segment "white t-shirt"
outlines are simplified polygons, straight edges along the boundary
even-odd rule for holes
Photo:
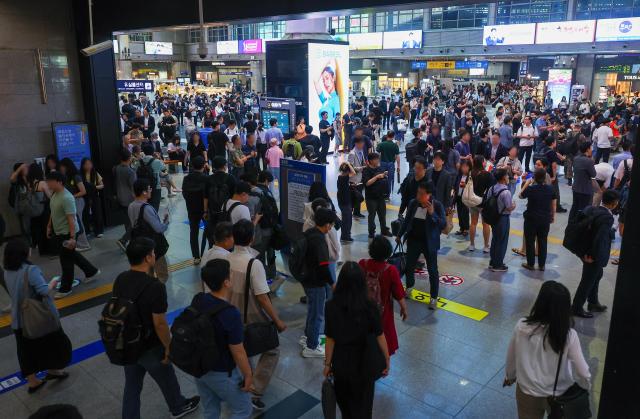
[[[232,129],[231,128],[227,128],[225,131],[225,133],[230,140],[233,136],[240,134],[239,133],[239,131],[237,127]]]
[[[535,137],[539,135],[536,128],[533,124],[529,126],[522,125],[517,133],[517,137],[529,135],[534,136],[530,138],[520,138],[519,145],[523,147],[533,146],[535,141]]]
[[[617,180],[621,180],[624,176],[625,166],[623,160],[618,166],[615,172],[615,177]],[[628,169],[631,170],[633,166],[633,160],[632,158],[624,160],[627,162]]]
[[[598,148],[610,148],[611,146],[610,138],[613,137],[613,133],[610,127],[605,125],[602,125],[596,129],[593,133],[593,139],[596,144]]]
[[[244,297],[246,282],[246,276],[248,264],[251,259],[257,257],[257,253],[253,248],[236,245],[231,253],[225,258],[230,262],[231,280],[232,285],[230,303],[238,308],[244,321]],[[256,258],[252,264],[250,275],[250,296],[248,300],[248,323],[268,320],[268,317],[261,308],[255,296],[263,295],[270,292],[263,264]]]
[[[231,212],[230,217],[231,215],[231,223],[234,224],[240,220],[245,219],[251,221],[250,211],[247,205],[243,204],[236,200],[229,199],[223,208],[224,212],[229,208],[235,203],[239,203],[241,204],[236,206]]]
[[[595,179],[598,181],[603,182],[603,186],[606,188],[610,187],[612,175],[614,174],[614,170],[611,164],[604,162],[595,165],[596,174]]]

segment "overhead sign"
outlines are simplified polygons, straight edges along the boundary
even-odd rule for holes
[[[154,82],[149,80],[116,80],[116,87],[118,92],[150,92],[154,91]]]
[[[488,46],[517,45],[529,45],[534,44],[536,29],[536,23],[531,23],[529,24],[519,24],[491,26],[485,26],[483,32],[483,45]]]
[[[145,54],[150,55],[173,55],[173,43],[169,42],[147,41],[144,43],[145,49]]]
[[[572,43],[584,43],[593,42],[595,34],[595,30],[596,20],[581,20],[579,21],[551,22],[537,23],[536,44],[549,44]]]
[[[238,41],[219,41],[217,42],[216,43],[216,53],[220,55],[223,54],[238,54],[239,51],[238,46]]]
[[[640,40],[640,17],[631,17],[629,18],[603,19],[598,20],[595,38],[596,42],[613,41],[619,41]]]
[[[78,169],[81,167],[81,160],[84,158],[91,158],[90,142],[89,137],[88,128],[85,123],[75,122],[68,122],[64,123],[52,123],[52,127],[54,139],[56,154],[59,159],[67,158],[71,159]]]
[[[488,61],[456,61],[455,64],[455,69],[484,69],[488,68]]]
[[[242,40],[238,41],[239,49],[239,54],[258,54],[264,52],[263,43],[263,39],[251,39],[249,40]]]
[[[369,50],[382,49],[383,43],[383,32],[374,32],[372,33],[353,33],[349,35],[349,50]]]
[[[191,80],[190,77],[178,77],[177,80],[177,84],[183,86],[186,84],[191,84]]]
[[[414,31],[405,31],[383,32],[383,49],[401,49],[422,48],[422,30],[416,30]]]
[[[455,61],[427,61],[427,69],[432,69],[436,70],[441,69],[445,69],[449,70],[451,69],[455,69]]]
[[[412,62],[411,65],[412,70],[416,70],[425,69],[427,68],[427,63],[426,61],[422,61],[420,62]]]
[[[617,79],[619,81],[633,81],[640,80],[640,74],[618,74]]]

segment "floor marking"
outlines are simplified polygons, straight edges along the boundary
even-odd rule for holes
[[[450,300],[438,296],[437,303],[437,307],[440,309],[469,318],[476,321],[482,321],[489,313],[489,312],[472,307]],[[430,300],[430,294],[413,288],[409,297],[410,299],[421,303],[428,304]]]
[[[274,419],[297,418],[303,415],[321,402],[318,399],[299,389],[274,405],[262,414],[258,415],[255,419]]]

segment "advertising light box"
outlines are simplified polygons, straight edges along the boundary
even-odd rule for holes
[[[382,49],[383,43],[383,32],[374,32],[372,33],[355,33],[349,35],[349,49],[354,50],[369,50]]]
[[[484,27],[483,36],[483,45],[488,46],[515,45],[527,45],[534,44],[536,30],[536,26],[535,22],[530,24],[515,24],[509,25],[487,26]]]
[[[220,41],[216,42],[216,53],[220,55],[225,54],[238,54],[239,50],[238,41]]]
[[[383,32],[383,49],[397,49],[422,48],[422,31],[418,30],[413,31],[405,31]]]
[[[571,43],[581,43],[594,42],[596,20],[582,20],[580,21],[552,22],[537,23],[536,44],[548,44]]]
[[[238,41],[239,47],[239,54],[256,54],[264,52],[263,43],[262,39],[253,39],[249,40],[244,40]]]
[[[547,85],[547,91],[550,92],[554,107],[561,101],[564,96],[565,100],[570,98],[572,77],[572,69],[549,69]]]
[[[640,17],[631,17],[629,18],[603,19],[598,20],[595,38],[596,42],[613,41],[619,41],[640,40]]]
[[[308,80],[309,102],[308,108],[309,114],[309,125],[315,129],[319,126],[320,116],[325,110],[328,114],[328,122],[333,124],[336,114],[344,115],[348,109],[349,46],[342,44],[324,44],[308,43]]]
[[[145,46],[145,54],[150,55],[173,55],[173,46],[171,42],[146,41],[144,44]]]

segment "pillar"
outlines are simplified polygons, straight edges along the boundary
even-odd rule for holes
[[[425,31],[431,29],[431,8],[427,7],[423,9],[423,25],[422,30]]]
[[[264,75],[263,69],[264,61],[260,60],[250,61],[250,70],[252,74],[251,77],[251,86],[253,91],[258,92],[263,92],[263,73]]]
[[[497,3],[489,3],[488,16],[487,26],[488,25],[495,25],[496,23],[497,9]]]
[[[591,93],[592,93],[594,88],[593,83],[594,76],[595,54],[581,54],[577,56],[575,76],[575,84],[580,84],[585,86],[585,97],[592,97]]]

